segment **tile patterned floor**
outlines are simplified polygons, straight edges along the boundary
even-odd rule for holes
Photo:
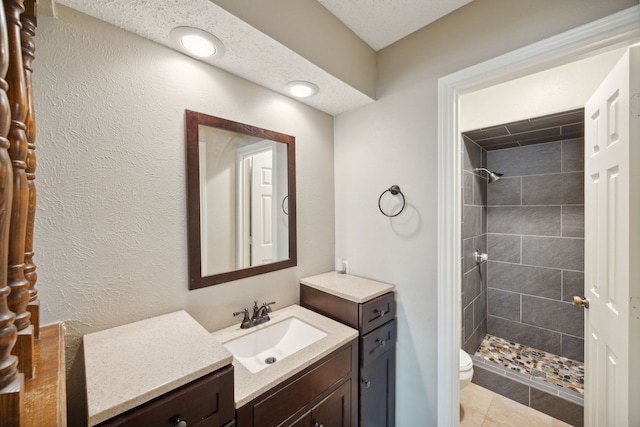
[[[570,425],[554,418],[481,387],[472,383],[460,391],[460,427],[511,427],[515,426],[522,427],[570,427]]]
[[[583,395],[584,391],[584,363],[559,356],[509,341],[487,334],[480,347],[475,354],[485,360],[498,363],[512,370],[528,374],[543,379],[547,382]]]

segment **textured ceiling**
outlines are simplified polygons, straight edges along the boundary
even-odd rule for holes
[[[59,3],[173,49],[169,35],[171,29],[180,26],[192,26],[212,33],[222,41],[226,49],[224,57],[203,61],[287,96],[286,83],[295,80],[306,80],[314,83],[321,89],[317,95],[299,101],[320,110],[335,115],[365,105],[374,101],[371,97],[327,71],[279,41],[258,30],[214,3],[215,0],[106,0],[97,1],[76,0],[54,0]],[[317,0],[371,46],[386,46],[470,1],[466,0],[350,0],[346,2],[338,0]]]
[[[472,0],[346,0],[316,0],[337,17],[372,48],[377,52],[391,44],[472,1]]]

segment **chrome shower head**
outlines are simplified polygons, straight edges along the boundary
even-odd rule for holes
[[[489,170],[485,168],[475,168],[476,171],[485,171],[488,176],[487,180],[488,179],[487,183],[490,184],[500,179],[503,175],[502,173],[496,173]]]

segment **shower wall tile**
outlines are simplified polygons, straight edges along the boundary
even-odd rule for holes
[[[481,325],[482,321],[486,319],[487,311],[487,291],[485,288],[480,294],[473,302],[474,312],[473,322],[474,324],[474,329]]]
[[[482,291],[486,286],[486,281],[480,276],[486,272],[486,262],[478,266],[473,256],[475,250],[486,253],[487,249],[486,232],[487,225],[486,200],[486,180],[481,173],[476,173],[475,168],[486,166],[486,151],[470,139],[463,135],[461,147],[463,160],[462,185],[463,221],[461,225],[462,233],[462,267],[463,271],[461,296],[464,303],[461,322],[463,326],[461,333],[463,348],[473,354],[486,334],[487,327],[486,316],[486,293]]]
[[[579,337],[583,337],[584,321],[583,307],[576,307],[568,303],[549,299],[523,295],[521,304],[521,322],[543,328],[568,334]]]
[[[475,249],[479,250],[482,253],[487,253],[487,235],[488,234],[484,233],[483,234],[474,238],[474,241]]]
[[[562,334],[561,339],[561,351],[560,356],[566,357],[577,361],[584,362],[584,339],[576,337],[570,335]]]
[[[584,206],[562,206],[562,237],[584,237]]]
[[[474,185],[475,175],[467,171],[463,171],[463,203],[466,205],[473,205],[474,197]]]
[[[472,172],[478,167],[482,167],[482,148],[466,136],[463,136],[463,166],[465,170]]]
[[[583,427],[584,423],[584,407],[556,396],[544,392],[531,387],[530,394],[530,407],[576,427]]]
[[[560,236],[561,230],[561,206],[524,206],[522,207],[488,207],[488,233],[513,234],[518,234],[542,236]]]
[[[479,206],[474,206],[464,205],[463,208],[463,214],[462,237],[464,239],[477,236],[482,234],[483,207]]]
[[[526,176],[522,178],[522,205],[561,205],[565,204],[574,205],[580,205],[584,204],[584,181],[582,172],[551,174],[544,175]]]
[[[479,180],[473,179],[473,198],[464,198],[466,204],[482,207],[480,222],[481,233],[477,235],[477,212],[467,213],[467,217],[472,223],[467,225],[465,238],[474,237],[473,244],[477,249],[480,239],[486,239],[486,250],[490,260],[481,267],[486,270],[485,279],[475,283],[467,277],[466,287],[471,293],[470,297],[464,296],[465,306],[474,303],[474,331],[463,334],[467,339],[463,346],[471,345],[475,334],[479,333],[477,326],[481,300],[475,294],[478,284],[481,294],[487,285],[487,329],[491,333],[536,348],[558,354],[564,354],[575,359],[583,359],[582,339],[574,335],[576,331],[564,332],[572,326],[550,324],[542,327],[522,323],[524,316],[539,323],[552,317],[554,304],[562,305],[573,296],[584,292],[583,258],[584,254],[584,194],[583,174],[584,166],[583,109],[566,113],[566,117],[574,117],[573,122],[565,122],[566,118],[555,115],[548,117],[530,119],[494,127],[507,133],[491,134],[494,129],[481,129],[468,134],[478,142],[474,146],[469,139],[464,146],[466,168],[483,166],[504,175],[500,180],[486,187],[486,196],[478,191]],[[519,126],[535,132],[545,128],[538,125],[549,120],[560,121],[546,127],[558,127],[561,135],[555,140],[535,138],[534,133],[516,143],[511,142]],[[537,320],[536,315],[530,312],[531,301],[543,301],[543,320]],[[523,313],[522,299],[528,300],[529,313]],[[464,270],[476,267],[470,262],[464,262]],[[470,244],[467,240],[463,253],[468,254]],[[558,322],[567,321],[561,316],[556,316]]]
[[[482,220],[481,218],[482,224],[481,222],[482,230],[482,234],[486,234],[488,231],[488,209],[485,205],[483,208],[482,206]]]
[[[474,315],[473,310],[473,304],[469,304],[468,306],[464,308],[463,313],[463,322],[465,332],[464,341],[467,341],[470,337],[474,330],[473,323]]]
[[[479,175],[474,175],[474,199],[473,204],[478,205],[487,205],[487,180],[483,177]]]
[[[488,264],[487,281],[490,288],[497,289],[560,300],[561,296],[561,270],[530,266],[490,261]]]
[[[474,354],[476,350],[480,345],[486,334],[486,320],[481,325],[474,330],[468,339],[464,342],[463,346],[463,350],[470,354]]]
[[[522,264],[533,265],[571,270],[584,271],[584,239],[522,236]]]
[[[488,333],[514,342],[521,343],[548,352],[555,354],[559,354],[561,349],[560,341],[562,337],[560,333],[521,323],[489,315],[487,319],[487,329]]]
[[[562,270],[562,297],[563,301],[572,302],[572,297],[575,295],[580,296],[584,296],[584,272]]]
[[[584,171],[584,138],[577,138],[569,140],[562,141],[561,145],[562,153],[562,172]]]
[[[463,240],[462,246],[463,254],[462,266],[463,266],[462,272],[463,274],[469,271],[476,266],[475,260],[474,259],[473,254],[476,248],[474,243],[476,238],[468,238]]]
[[[478,366],[474,366],[474,374],[472,380],[473,383],[527,406],[529,406],[529,386],[516,381],[505,380],[504,376],[490,371]]]
[[[502,173],[507,177],[512,176],[519,176],[561,172],[561,146],[560,141],[523,147],[506,149],[502,150],[492,150],[487,153],[487,169]]]
[[[491,261],[499,261],[513,263],[520,263],[520,254],[521,236],[517,235],[487,234],[487,252]]]
[[[521,205],[521,189],[522,177],[514,177],[512,178],[503,178],[491,184],[491,191],[487,191],[487,203],[489,206],[496,205]]]
[[[485,290],[486,289],[487,281],[487,269],[488,264],[485,260],[485,262],[482,262],[479,266],[480,286],[480,290],[481,292]]]
[[[482,167],[486,167],[487,163],[487,151],[484,149],[482,149]]]
[[[488,314],[510,320],[516,321],[520,321],[520,298],[521,294],[517,293],[503,291],[490,288],[488,290]]]
[[[462,290],[463,294],[462,299],[462,306],[465,307],[469,305],[480,293],[480,286],[481,288],[479,270],[477,267],[463,275],[462,284]]]

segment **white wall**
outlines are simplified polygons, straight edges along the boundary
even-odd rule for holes
[[[184,308],[210,331],[240,321],[231,314],[253,302],[275,300],[278,308],[298,302],[298,278],[332,270],[334,253],[334,207],[333,118],[328,115],[161,46],[65,8],[58,7],[59,19],[52,18],[45,1],[40,10],[34,80],[37,116],[38,194],[35,247],[43,325],[64,320],[67,332],[69,426],[84,424],[83,362],[79,348],[81,335]],[[195,291],[188,291],[184,114],[187,108],[296,136],[298,219],[298,267]]]
[[[437,301],[436,268],[437,246],[437,78],[634,5],[638,1],[554,0],[535,1],[483,0],[474,2],[381,51],[378,60],[378,101],[373,105],[340,115],[335,120],[336,240],[336,256],[348,259],[351,273],[396,284],[398,293],[397,400],[396,420],[399,427],[436,425],[437,335]],[[377,197],[392,184],[399,184],[407,199],[408,210],[395,219],[384,218],[377,208]]]
[[[614,50],[520,78],[460,96],[460,130],[463,132],[501,124],[570,110],[583,107],[588,99],[609,72],[622,56],[626,48]]]

